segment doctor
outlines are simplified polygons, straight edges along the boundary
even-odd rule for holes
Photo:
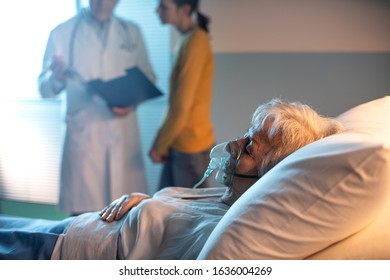
[[[84,212],[98,210],[123,193],[136,192],[145,192],[147,188],[143,165],[135,108],[109,108],[106,103],[90,90],[85,82],[97,79],[108,80],[125,74],[125,70],[137,65],[151,81],[155,82],[155,75],[151,67],[140,29],[134,23],[115,17],[112,13],[119,0],[89,0],[89,7],[70,19],[58,25],[50,34],[43,60],[43,69],[38,80],[40,93],[43,98],[53,98],[64,92],[65,135],[64,139],[61,169],[59,206],[61,210],[76,215]]]

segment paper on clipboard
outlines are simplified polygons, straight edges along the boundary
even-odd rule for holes
[[[163,96],[161,92],[145,75],[137,66],[126,70],[126,75],[111,80],[105,81],[98,79],[91,81],[87,83],[92,89],[106,101],[108,106],[113,107],[124,107],[135,106],[144,101],[161,96]]]

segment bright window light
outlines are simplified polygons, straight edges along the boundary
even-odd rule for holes
[[[0,99],[39,98],[37,86],[37,78],[41,70],[43,56],[50,31],[59,23],[67,19],[76,13],[76,6],[75,1],[67,0],[36,0],[32,1],[26,0],[20,1],[3,1],[2,6],[3,13],[0,19],[0,33],[2,37],[2,46],[0,54],[0,72],[3,77],[1,85],[1,92]]]

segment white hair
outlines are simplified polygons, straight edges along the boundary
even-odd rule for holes
[[[273,99],[267,103],[260,105],[256,110],[252,118],[252,125],[250,129],[255,133],[261,131],[265,132],[268,137],[271,148],[262,158],[259,167],[259,176],[262,176],[283,159],[300,148],[308,144],[330,135],[344,131],[342,124],[335,119],[321,116],[317,112],[307,105],[297,102],[290,103],[279,99]]]

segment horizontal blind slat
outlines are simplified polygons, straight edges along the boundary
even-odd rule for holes
[[[7,199],[34,202],[56,204],[58,195],[58,180],[62,139],[61,132],[61,127],[62,123],[60,102],[47,102],[43,100],[39,101],[7,101],[1,105],[8,109],[6,115],[1,117],[0,124],[0,128],[2,135],[0,142],[0,196]]]

